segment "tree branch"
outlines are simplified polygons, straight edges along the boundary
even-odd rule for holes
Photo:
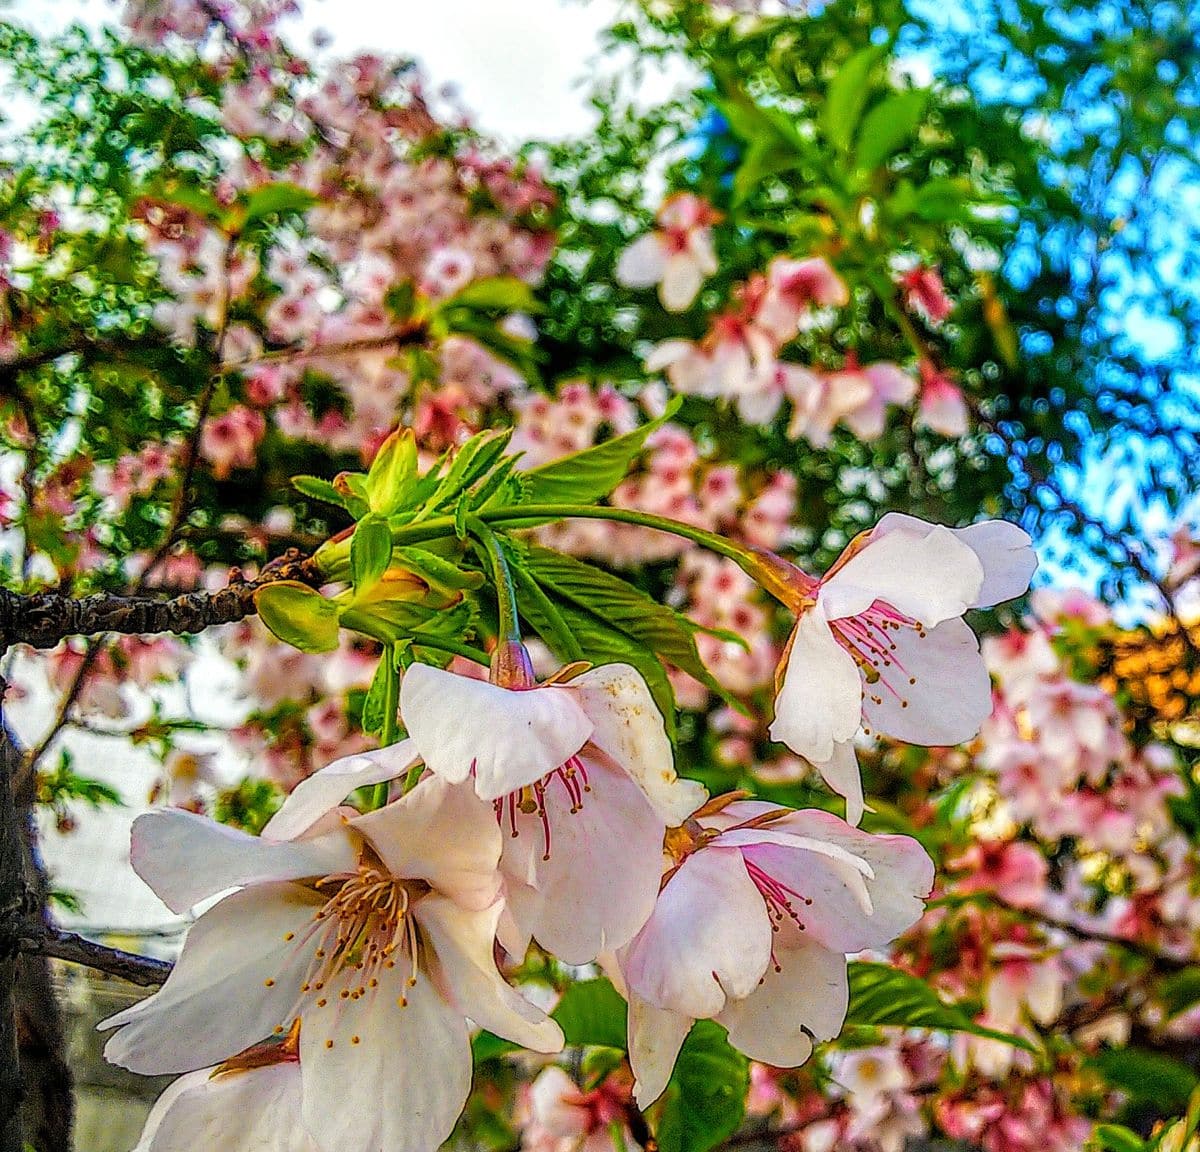
[[[23,937],[20,942],[21,951],[55,958],[94,969],[143,987],[157,987],[164,983],[173,966],[170,962],[143,956],[99,944],[77,934],[47,927],[42,933]]]
[[[56,593],[42,593],[26,596],[0,589],[0,651],[20,642],[41,649],[52,648],[67,637],[96,635],[108,632],[130,635],[169,633],[186,634],[199,632],[216,625],[235,622],[255,614],[254,595],[260,587],[283,580],[299,581],[315,588],[322,582],[321,574],[311,559],[292,552],[268,566],[256,581],[234,580],[225,588],[211,593],[190,593],[170,599],[152,597],[97,594],[79,600]]]

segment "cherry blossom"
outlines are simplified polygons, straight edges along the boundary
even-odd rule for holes
[[[529,1123],[524,1127],[522,1146],[534,1152],[635,1152],[639,1146],[623,1123],[632,1105],[630,1086],[627,1077],[609,1076],[596,1087],[586,1091],[581,1090],[561,1067],[552,1065],[542,1070],[528,1087]]]
[[[681,1045],[695,1019],[711,1017],[728,1028],[730,1042],[752,1059],[787,1068],[805,1062],[815,1039],[829,1039],[840,1030],[848,998],[845,953],[886,944],[918,919],[933,881],[933,864],[918,843],[903,836],[867,836],[827,812],[785,810],[755,800],[711,804],[668,840],[677,863],[667,873],[651,918],[618,958],[629,1001],[630,1060],[636,1076],[635,1097],[643,1107],[658,1097],[665,1087]]]
[[[776,709],[769,733],[815,765],[832,788],[847,798],[847,816],[853,824],[861,817],[863,800],[852,740],[864,722],[872,730],[910,743],[951,745],[973,737],[992,709],[990,682],[974,636],[961,617],[970,608],[994,604],[1024,592],[1035,564],[1028,536],[1014,525],[990,520],[959,531],[932,525],[913,517],[891,513],[868,533],[854,540],[820,581],[773,557],[763,570],[770,590],[799,615],[777,675]]]
[[[962,391],[945,372],[939,370],[926,360],[920,362],[920,388],[918,408],[913,425],[927,427],[946,437],[960,437],[966,435],[969,428],[968,410]]]
[[[466,1018],[536,1051],[557,1051],[563,1041],[558,1027],[508,986],[494,966],[493,941],[499,916],[499,831],[489,811],[471,793],[436,779],[426,780],[399,801],[299,841],[260,840],[177,809],[150,813],[134,822],[132,861],[137,872],[177,912],[232,887],[239,888],[203,913],[189,932],[179,960],[160,992],[104,1021],[100,1027],[117,1030],[104,1049],[108,1060],[144,1074],[191,1071],[228,1059],[262,1040],[300,1026],[301,1121],[321,1148],[372,1151],[380,1146],[424,1152],[446,1139],[470,1090],[471,1064]]]
[[[684,311],[690,306],[707,278],[716,273],[718,266],[713,245],[711,226],[721,218],[707,201],[690,193],[678,193],[669,197],[660,208],[656,218],[656,229],[637,240],[622,253],[615,270],[615,278],[623,287],[644,288],[657,284],[660,300],[664,308],[672,312]]]

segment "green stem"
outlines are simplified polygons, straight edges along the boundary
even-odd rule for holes
[[[472,517],[472,523],[481,526],[516,521],[541,521],[571,519],[599,519],[635,525],[669,533],[694,542],[737,563],[753,575],[757,561],[753,553],[714,533],[664,517],[629,509],[600,506],[561,504],[527,504],[480,511]],[[393,540],[396,545],[412,544],[450,536],[455,532],[455,518],[447,516],[432,519],[416,525],[393,528]],[[475,533],[482,543],[486,543],[481,535]]]
[[[479,515],[468,520],[468,529],[485,551],[492,568],[497,603],[498,621],[498,636],[501,641],[520,643],[521,639],[515,589],[512,574],[499,539]]]
[[[396,743],[398,727],[399,679],[396,669],[396,653],[394,644],[386,644],[381,657],[384,662],[385,686],[385,698],[381,747],[386,747]],[[389,787],[387,781],[375,785],[372,794],[372,809],[382,808],[387,802]]]

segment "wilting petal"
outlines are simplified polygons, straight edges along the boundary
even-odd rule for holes
[[[263,839],[291,840],[305,832],[324,815],[340,804],[356,789],[381,783],[404,775],[420,758],[411,739],[374,752],[350,756],[334,761],[299,783],[262,830]]]
[[[653,910],[661,873],[664,821],[654,812],[644,794],[626,774],[597,754],[584,757],[590,787],[577,811],[563,780],[550,779],[543,797],[550,837],[549,849],[540,817],[509,808],[502,810],[503,857],[500,865],[507,878],[508,909],[517,927],[568,964],[590,963],[600,953],[622,947],[643,926]]]
[[[697,782],[679,778],[675,772],[673,751],[666,733],[662,717],[642,676],[631,666],[624,664],[607,664],[592,669],[569,683],[594,728],[590,739],[637,783],[667,825],[679,825],[707,799],[707,790]]]
[[[703,283],[703,276],[700,266],[690,252],[683,252],[669,256],[666,260],[659,288],[660,300],[666,310],[672,312],[680,312],[686,310],[695,298]]]
[[[561,1051],[564,1037],[559,1025],[508,985],[496,967],[493,946],[502,905],[498,902],[483,912],[467,911],[445,898],[429,895],[417,903],[415,913],[424,935],[432,947],[436,966],[436,979],[443,984],[450,1000],[477,1025],[526,1048],[545,1053]]]
[[[922,635],[907,627],[888,631],[893,648],[877,682],[864,687],[863,713],[867,726],[873,731],[905,742],[927,746],[951,746],[975,737],[993,708],[990,679],[974,634],[963,619],[949,619]]]
[[[776,950],[778,969],[772,964],[761,983],[746,999],[731,1001],[717,1020],[728,1028],[729,1043],[750,1058],[777,1067],[793,1067],[804,1063],[812,1053],[812,1040],[830,1040],[840,1032],[848,1006],[848,982],[845,956],[810,942],[798,941]]]
[[[849,824],[857,826],[861,820],[865,807],[861,773],[853,740],[835,742],[833,755],[828,761],[809,761],[818,771],[831,790],[845,798],[846,808],[846,820]]]
[[[120,1028],[105,1046],[105,1058],[114,1063],[144,1075],[186,1072],[216,1064],[271,1036],[277,1026],[289,1026],[296,1014],[299,992],[312,960],[312,952],[296,942],[326,900],[311,890],[291,883],[260,884],[228,896],[199,918],[189,931],[180,958],[160,991],[100,1023],[99,1029]]]
[[[134,821],[131,836],[131,861],[133,868],[173,912],[182,913],[200,901],[235,887],[252,883],[318,878],[354,867],[359,853],[356,838],[343,830],[306,841],[281,843],[268,841],[181,809],[165,809],[143,814]]]
[[[754,990],[770,961],[772,933],[767,911],[738,850],[712,847],[691,854],[664,886],[649,921],[626,950],[623,969],[631,994],[645,999],[648,1003],[696,1018],[710,1018],[720,1013],[728,998],[742,998]]]
[[[615,278],[623,287],[644,288],[659,283],[663,278],[667,262],[666,249],[660,236],[654,231],[639,238],[623,251],[617,263],[614,273]]]
[[[808,923],[806,928],[819,942],[836,951],[847,952],[885,945],[919,920],[933,883],[934,866],[920,843],[906,836],[869,834],[851,826],[830,813],[814,809],[795,811],[769,825],[769,830],[823,842],[867,863],[872,874],[866,881],[871,900],[870,916],[865,918],[855,894],[841,887],[836,876],[817,877],[823,862],[799,853],[789,856],[783,846],[747,852],[769,872],[815,902],[799,912]],[[824,894],[803,890],[806,883]]]
[[[1038,563],[1029,535],[1018,526],[1002,520],[988,520],[960,529],[951,529],[956,538],[972,549],[980,560],[984,574],[983,583],[972,607],[985,608],[1024,595]],[[936,525],[906,514],[891,512],[884,515],[872,530],[872,539],[897,530],[906,531],[915,536],[926,536]]]
[[[637,997],[632,997],[629,1002],[628,1023],[628,1039],[630,1064],[635,1076],[634,1098],[640,1108],[645,1109],[662,1094],[670,1080],[678,1054],[694,1022],[692,1018],[679,1013],[654,1007]]]
[[[351,820],[351,826],[367,838],[393,876],[426,880],[435,890],[468,908],[479,910],[490,906],[499,892],[500,880],[497,870],[501,846],[500,835],[491,807],[478,799],[468,785],[453,785],[436,776],[424,778],[410,793],[378,810]]]
[[[404,675],[401,690],[401,712],[410,735],[430,771],[456,784],[474,774],[477,795],[491,801],[544,777],[579,751],[593,728],[569,690],[552,686],[516,691],[421,664],[413,664]]]
[[[861,615],[878,599],[929,627],[962,614],[975,603],[983,582],[983,569],[975,553],[949,530],[938,525],[922,538],[899,530],[874,537],[822,583],[820,598],[829,620]]]
[[[800,614],[790,642],[782,684],[775,703],[775,716],[769,728],[770,737],[785,744],[799,754],[816,762],[830,761],[834,754],[835,742],[851,740],[860,725],[862,689],[859,671],[853,659],[837,643],[819,606]]]
[[[198,1149],[225,1152],[318,1152],[318,1146],[300,1124],[301,1076],[298,1062],[288,1061],[246,1070],[213,1075],[213,1069],[200,1070],[178,1078],[160,1096],[149,1114],[140,1140],[133,1152],[191,1152]]]
[[[399,966],[371,992],[355,1001],[339,1000],[339,991],[355,987],[358,975],[351,970],[329,984],[329,1006],[306,1014],[301,1030],[301,1067],[303,1079],[303,1123],[327,1152],[428,1152],[441,1146],[453,1128],[469,1093],[472,1071],[468,1028],[461,1012],[446,1002],[423,972],[418,972],[413,985],[406,984],[408,969]]]

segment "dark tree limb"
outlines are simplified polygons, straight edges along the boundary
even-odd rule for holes
[[[16,933],[0,931],[0,1152],[22,1152],[23,1142],[20,1110],[23,1092],[18,1048],[15,992],[19,961]],[[9,738],[3,715],[3,695],[7,685],[0,681],[0,929],[16,922],[26,914],[26,895],[20,827],[11,784],[22,757]]]
[[[98,594],[78,599],[56,593],[21,595],[0,588],[0,651],[20,642],[41,649],[52,648],[68,637],[114,633],[130,635],[199,633],[212,626],[239,621],[255,613],[254,594],[260,587],[283,580],[297,581],[316,587],[323,581],[320,572],[310,559],[294,554],[272,563],[256,581],[235,580],[219,591],[190,593],[170,599],[139,595],[129,596]]]
[[[94,969],[143,987],[156,987],[164,983],[172,968],[169,962],[139,955],[99,944],[75,933],[47,927],[44,931],[24,937],[20,942],[21,952],[55,958]]]

